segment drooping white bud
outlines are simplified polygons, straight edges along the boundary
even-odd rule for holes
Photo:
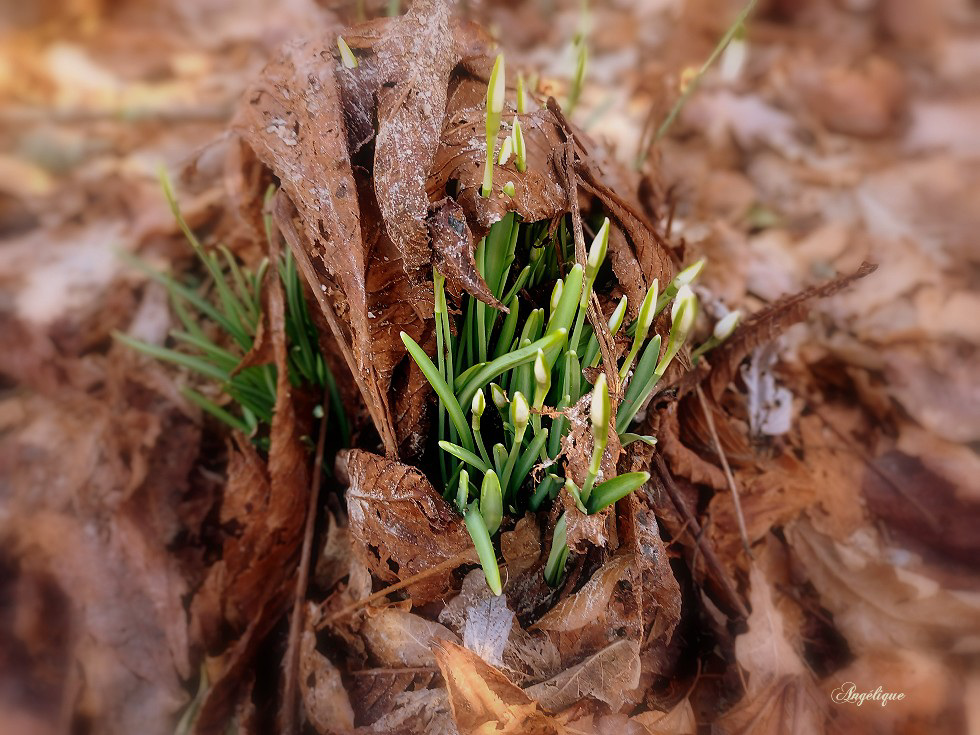
[[[735,330],[741,318],[741,313],[738,309],[730,312],[717,322],[713,331],[713,338],[719,342],[726,340]]]
[[[672,337],[683,340],[690,331],[696,317],[697,299],[689,285],[682,285],[678,291],[671,311],[672,327],[671,326]]]
[[[702,258],[697,261],[680,272],[674,279],[674,284],[679,288],[692,283],[700,274],[706,263],[706,259]]]
[[[492,400],[498,409],[503,409],[510,403],[503,389],[496,383],[491,383],[490,386]]]

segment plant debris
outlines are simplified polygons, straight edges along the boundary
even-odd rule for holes
[[[15,733],[591,733],[970,732],[976,720],[978,498],[975,283],[976,177],[975,10],[953,3],[694,0],[616,4],[409,2],[238,4],[122,0],[16,8],[0,29],[0,139],[0,316],[0,565],[0,731]],[[155,174],[160,159],[175,183],[163,196]]]

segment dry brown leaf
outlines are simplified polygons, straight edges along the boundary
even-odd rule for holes
[[[620,711],[626,703],[631,702],[630,694],[640,685],[641,666],[638,641],[618,640],[572,667],[565,670],[550,680],[535,685],[524,690],[546,710],[555,713],[565,709],[586,697],[590,697],[606,703],[613,713]]]
[[[871,526],[860,529],[845,541],[837,541],[819,532],[808,519],[802,519],[786,528],[786,537],[794,556],[819,594],[821,602],[834,616],[835,623],[854,651],[900,647],[905,649],[942,651],[961,646],[973,649],[980,633],[980,606],[973,595],[963,595],[943,587],[911,558],[903,565],[891,560],[902,558],[900,550],[889,549]]]
[[[638,558],[631,553],[615,557],[597,570],[582,588],[553,607],[534,624],[532,629],[546,631],[561,653],[563,664],[576,663],[584,656],[592,655],[608,645],[613,631],[616,638],[627,639],[639,644],[643,639],[640,605],[641,576]]]
[[[527,512],[516,524],[513,530],[501,532],[500,543],[502,555],[507,565],[508,581],[521,575],[533,567],[542,555],[541,538],[541,532],[536,516]]]
[[[369,651],[381,667],[395,668],[406,667],[436,667],[432,652],[433,645],[438,641],[445,640],[460,643],[459,637],[444,626],[415,614],[392,607],[388,607],[368,613],[360,630]]]
[[[222,620],[237,639],[225,651],[220,660],[212,660],[212,686],[204,700],[194,729],[197,734],[220,732],[235,706],[242,676],[259,644],[290,603],[309,496],[308,457],[302,438],[310,429],[300,424],[294,405],[293,389],[289,377],[283,293],[279,277],[269,277],[267,305],[269,329],[277,370],[276,401],[270,432],[269,460],[265,469],[244,437],[237,437],[239,455],[233,455],[223,506],[223,517],[234,522],[237,531],[224,540],[221,559],[213,565],[192,604],[192,613],[210,651],[219,650]],[[271,260],[278,263],[279,251],[274,248]]]
[[[742,360],[756,347],[777,337],[784,329],[806,318],[812,301],[829,297],[856,281],[874,272],[876,266],[865,263],[855,272],[807,289],[797,294],[785,297],[756,313],[743,322],[729,339],[712,353],[712,368],[708,382],[710,396],[717,402],[726,388],[731,383]]]
[[[453,288],[454,291],[464,290],[474,297],[505,312],[509,310],[494,296],[477,268],[474,256],[474,239],[467,223],[462,207],[450,196],[432,204],[428,224],[435,265]]]
[[[347,470],[350,480],[347,496],[350,531],[355,544],[355,551],[378,578],[385,582],[392,583],[424,571],[436,565],[458,557],[461,565],[467,562],[472,543],[461,518],[443,499],[419,470],[360,450],[351,450],[347,456]],[[417,605],[440,598],[448,591],[451,568],[408,586],[409,594]]]
[[[340,65],[329,54],[325,62],[320,43],[295,43],[285,49],[283,57],[270,63],[246,93],[234,127],[255,156],[276,175],[300,217],[303,248],[294,255],[322,306],[328,289],[337,303],[325,306],[348,320],[355,338],[367,339],[366,264],[364,249],[349,244],[361,242],[360,214],[336,78]],[[250,197],[262,192],[242,192]],[[242,206],[255,206],[251,200]]]
[[[451,643],[445,643],[435,649],[435,654],[447,686],[452,714],[460,735],[473,735],[491,732],[534,735],[559,735],[560,731],[556,722],[540,710],[527,694],[511,682],[499,671],[465,648]]]
[[[787,640],[781,613],[776,608],[769,583],[759,568],[753,565],[750,569],[750,601],[752,608],[748,621],[748,632],[737,637],[735,642],[737,663],[747,673],[748,682],[744,698],[715,724],[720,732],[735,734],[824,732],[824,722],[827,716],[826,698],[817,688],[794,646]]]
[[[449,76],[457,60],[453,36],[450,29],[450,3],[445,0],[415,0],[407,14],[390,24],[375,49],[383,82],[377,92],[377,130],[374,160],[374,188],[388,236],[399,250],[406,272],[413,276],[431,261],[426,221],[429,202],[426,193],[426,178],[439,144],[445,113]]]
[[[329,659],[316,650],[316,634],[311,624],[315,617],[315,608],[311,605],[305,616],[305,628],[301,636],[299,665],[300,669],[299,680],[304,711],[309,722],[320,735],[340,735],[354,730],[354,712],[339,671]]]
[[[676,404],[670,404],[660,415],[660,429],[658,433],[658,448],[669,463],[671,470],[675,475],[688,479],[693,483],[706,485],[715,490],[723,491],[727,489],[727,483],[723,471],[717,466],[705,460],[681,441],[679,434],[680,430]]]

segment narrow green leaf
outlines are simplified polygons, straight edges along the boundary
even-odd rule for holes
[[[401,338],[408,351],[427,379],[446,406],[451,420],[457,431],[463,443],[464,449],[473,450],[473,441],[469,425],[454,394],[435,366],[422,349],[407,333],[401,332]],[[472,393],[462,400],[466,406],[472,398]]]
[[[495,595],[501,595],[502,588],[499,570],[493,545],[486,523],[477,506],[476,502],[472,502],[469,506],[464,516],[465,523],[475,547],[486,577],[488,585]]]
[[[587,502],[587,507],[590,514],[596,513],[616,502],[643,485],[649,480],[650,476],[648,472],[633,472],[617,476],[600,484],[594,488]]]

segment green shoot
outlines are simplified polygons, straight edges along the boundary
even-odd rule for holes
[[[206,250],[184,218],[166,172],[160,171],[161,187],[177,223],[207,274],[203,287],[195,288],[154,270],[138,259],[128,258],[130,263],[167,288],[173,309],[183,328],[170,331],[173,347],[143,343],[119,332],[114,335],[120,342],[151,357],[176,365],[216,385],[225,399],[209,398],[210,392],[184,386],[181,391],[185,398],[222,423],[247,435],[260,448],[267,448],[268,438],[265,433],[271,421],[276,401],[276,366],[261,365],[235,370],[253,346],[262,314],[262,285],[269,263],[264,259],[254,271],[240,264],[229,250],[220,246],[217,253]],[[276,275],[282,286],[285,304],[285,329],[290,383],[329,396],[331,420],[336,422],[342,445],[349,445],[350,430],[335,381],[320,351],[317,331],[307,308],[303,286],[291,252],[286,249]],[[276,237],[270,218],[266,216],[266,234],[270,239]],[[313,409],[322,417],[325,407],[317,404]],[[275,192],[270,188],[267,198]]]
[[[498,54],[489,81],[487,99],[486,128],[486,161],[481,192],[483,197],[489,197],[492,190],[492,182],[495,144],[500,126],[505,94],[505,66],[503,54]]]
[[[436,324],[436,356],[430,357],[410,338],[403,336],[407,350],[435,390],[440,417],[436,440],[444,493],[462,512],[492,590],[499,591],[499,571],[496,564],[496,537],[511,515],[540,510],[555,501],[563,487],[582,513],[599,512],[643,484],[643,472],[600,478],[602,461],[614,426],[625,442],[656,440],[626,431],[630,423],[689,334],[697,307],[689,286],[700,267],[684,272],[671,286],[676,298],[670,339],[662,357],[661,337],[652,331],[661,295],[655,281],[640,307],[629,356],[613,365],[601,365],[597,337],[586,321],[606,255],[612,226],[608,218],[588,222],[595,234],[584,263],[576,263],[570,215],[556,222],[524,222],[510,213],[492,226],[475,251],[475,265],[496,298],[509,307],[506,315],[464,292],[452,309],[446,302],[445,280],[437,271],[433,278]],[[584,370],[600,366],[591,390],[590,428],[593,448],[580,488],[571,476],[561,450],[572,426],[567,412],[579,402],[588,384]],[[549,584],[561,583],[568,552],[564,518],[557,529],[546,573]],[[606,376],[614,370],[624,377],[624,397],[615,415]],[[627,303],[623,297],[606,317],[613,336],[623,328]],[[512,142],[498,159],[505,162],[518,150]],[[497,410],[487,414],[488,397]]]

